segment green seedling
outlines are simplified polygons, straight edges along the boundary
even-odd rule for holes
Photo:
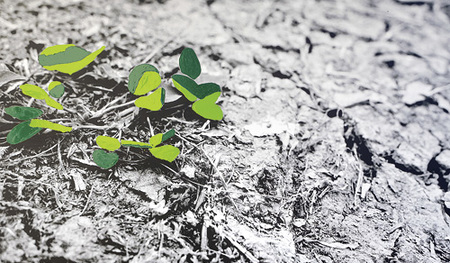
[[[44,100],[47,105],[51,107],[59,110],[63,110],[63,106],[59,103],[50,97],[46,92],[46,91],[39,87],[35,85],[28,84],[24,84],[20,86],[20,90],[21,89],[23,94],[39,100]]]
[[[172,76],[173,84],[189,101],[193,102],[192,107],[193,111],[207,119],[220,121],[223,117],[222,109],[215,103],[221,94],[220,86],[214,83],[197,84],[195,80],[201,75],[201,65],[193,49],[185,48],[180,55],[179,66],[182,74]],[[179,155],[180,149],[171,145],[160,145],[173,136],[176,132],[172,129],[167,132],[154,135],[150,138],[148,143],[129,140],[120,140],[106,136],[98,136],[95,141],[100,148],[93,151],[93,160],[101,168],[108,169],[114,166],[119,160],[118,154],[113,152],[123,147],[147,148],[155,158],[171,162]],[[164,104],[166,92],[164,88],[160,87],[161,77],[157,68],[149,64],[142,64],[133,68],[129,75],[128,90],[133,94],[140,97],[133,102],[138,107],[153,111],[160,111]],[[103,47],[96,51],[91,53],[72,44],[47,47],[39,56],[39,63],[48,70],[55,70],[63,73],[72,74],[82,69],[94,60],[106,47]],[[42,110],[30,107],[13,106],[5,109],[6,113],[18,119],[23,121],[14,127],[7,135],[7,141],[11,144],[17,144],[29,139],[45,128],[61,132],[70,132],[73,128],[37,118],[43,114]],[[27,84],[21,85],[20,88],[23,94],[38,100],[44,100],[47,106],[63,111],[63,106],[52,98],[61,98],[65,91],[64,85],[58,81],[52,81],[48,87],[48,93],[43,89],[35,85]]]
[[[165,100],[165,88],[157,88],[161,83],[161,79],[158,69],[152,65],[146,64],[142,64],[133,68],[129,75],[128,86],[128,90],[133,94],[139,96],[147,94],[147,93],[156,89],[157,90],[149,95],[141,97],[135,100],[135,106],[137,107],[146,109],[152,111],[159,111],[163,107]]]
[[[101,168],[108,169],[112,167],[117,163],[118,159],[118,154],[112,151],[117,150],[122,146],[127,147],[144,148],[149,149],[150,153],[156,158],[167,161],[171,162],[177,157],[180,152],[179,148],[169,145],[157,146],[170,138],[176,133],[173,129],[165,133],[160,133],[153,136],[149,139],[149,143],[138,142],[129,140],[120,140],[107,136],[97,136],[96,141],[97,145],[104,150],[96,149],[93,153],[93,159],[96,164]],[[103,150],[111,151],[110,153]]]
[[[40,54],[38,58],[40,65],[46,69],[52,71],[54,70],[71,75],[76,72],[82,69],[92,62],[105,48],[104,46],[97,50],[91,53],[82,48],[76,46],[72,44],[66,44],[64,45],[57,45],[49,47],[43,50]]]
[[[61,132],[68,132],[72,130],[72,128],[44,120],[34,119],[40,117],[43,113],[40,109],[29,107],[16,106],[12,106],[5,109],[5,113],[20,120],[25,120],[25,121],[17,125],[8,133],[7,138],[7,142],[14,145],[20,143],[29,139],[38,133],[44,128],[45,128]]]
[[[223,110],[215,103],[221,94],[220,86],[214,83],[209,83],[197,84],[195,80],[201,73],[201,67],[198,59],[194,51],[189,48],[185,48],[180,55],[179,64],[181,72],[187,75],[187,76],[177,74],[171,77],[174,85],[189,101],[194,102],[192,106],[193,111],[206,119],[215,120],[221,120],[223,117]]]

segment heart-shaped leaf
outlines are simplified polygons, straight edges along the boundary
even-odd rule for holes
[[[72,127],[68,127],[60,124],[54,123],[50,121],[38,119],[32,119],[29,125],[31,127],[39,128],[43,128],[50,129],[56,131],[63,132],[63,133],[72,131]]]
[[[97,50],[91,53],[82,48],[76,46],[72,44],[67,44],[65,45],[57,45],[49,47],[43,50],[40,54],[38,58],[39,62],[42,66],[48,70],[55,70],[63,73],[72,74],[82,69],[93,61],[105,48],[104,46]]]
[[[181,75],[173,75],[172,78],[174,85],[188,100],[192,102],[196,100],[197,98],[202,99],[211,94],[221,91],[220,86],[214,83],[206,83],[198,85],[196,82],[188,77]]]
[[[153,92],[152,94],[138,98],[135,102],[135,105],[140,108],[144,108],[153,111],[157,111],[161,109],[164,104],[165,96],[165,90],[164,88],[160,88]]]
[[[100,167],[106,169],[108,169],[112,167],[118,162],[119,156],[115,153],[114,152],[108,153],[105,151],[100,149],[96,149],[93,153],[93,161]]]
[[[41,128],[37,128],[31,127],[29,126],[30,122],[31,121],[27,121],[21,123],[17,125],[8,133],[7,138],[7,142],[11,144],[17,144],[29,139],[35,135],[40,131],[43,129]]]
[[[214,120],[221,120],[223,117],[223,112],[220,106],[216,105],[215,103],[221,94],[220,92],[216,92],[204,98],[193,103],[192,108],[196,113],[203,117],[207,119]]]
[[[98,146],[106,150],[110,151],[114,151],[120,148],[121,145],[118,139],[107,136],[99,136],[96,138],[96,142]]]
[[[163,142],[167,140],[172,137],[175,133],[175,131],[176,130],[172,129],[170,130],[163,134],[164,133],[159,133],[153,136],[149,139],[149,144],[154,148]]]
[[[171,162],[179,155],[180,151],[178,148],[171,145],[165,145],[158,147],[149,149],[149,150],[154,157],[159,159],[164,160]]]
[[[14,106],[10,106],[12,107],[5,108],[5,113],[20,120],[28,120],[39,117],[43,114],[42,110],[36,108],[30,107]]]
[[[201,99],[205,98],[205,97],[217,92],[221,92],[220,86],[214,83],[206,83],[198,85],[197,89],[195,89],[193,94],[198,98]]]
[[[201,73],[201,68],[200,63],[193,49],[189,48],[185,48],[182,52],[179,59],[179,65],[182,73],[186,74],[187,75],[193,79],[196,79]]]
[[[197,100],[197,97],[192,93],[196,91],[197,86],[197,83],[193,80],[185,76],[181,75],[174,75],[173,74],[172,79],[174,85],[188,100],[192,102],[196,100]]]
[[[59,98],[63,95],[65,91],[65,86],[60,82],[58,81],[54,81],[50,83],[48,89],[49,91],[49,95],[55,98]]]
[[[129,75],[128,88],[130,92],[136,95],[143,95],[157,88],[161,83],[161,78],[157,69],[153,66],[149,64],[142,64],[133,68]]]

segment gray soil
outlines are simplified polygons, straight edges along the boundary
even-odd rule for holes
[[[178,132],[172,143],[183,151],[173,164],[162,163],[140,151],[121,153],[121,160],[115,168],[104,171],[93,166],[90,159],[96,136],[103,134],[104,130],[78,130],[69,134],[45,133],[23,145],[10,146],[4,140],[13,123],[3,112],[4,107],[29,103],[16,87],[24,82],[0,80],[0,137],[0,262],[385,262],[450,262],[450,132],[450,2],[434,0],[324,1],[303,0],[139,1],[22,1],[0,0],[0,67],[38,84],[48,83],[50,74],[36,62],[37,55],[45,46],[73,43],[92,51],[105,44],[107,50],[85,71],[72,77],[58,75],[69,88],[61,103],[83,116],[49,113],[54,119],[68,118],[80,125],[109,125],[120,122],[123,134],[144,140],[150,133],[149,122],[158,132],[174,127]],[[225,116],[223,121],[211,123],[196,117],[187,108],[156,116],[134,109],[121,108],[100,117],[94,115],[108,102],[118,98],[117,104],[129,102],[133,96],[124,97],[128,72],[134,66],[144,62],[154,64],[168,81],[177,70],[178,58],[183,47],[192,47],[198,53],[203,69],[201,82],[214,81],[221,85],[223,94],[219,101]],[[119,131],[107,126],[108,134],[115,135]]]

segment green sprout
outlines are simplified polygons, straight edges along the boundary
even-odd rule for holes
[[[161,83],[161,79],[158,69],[152,65],[146,64],[142,64],[133,68],[129,75],[128,90],[133,94],[139,96],[144,95],[156,89],[156,90],[149,95],[141,97],[135,100],[134,104],[138,107],[146,109],[152,111],[159,111],[163,107],[165,100],[165,88],[157,88]]]
[[[148,143],[138,142],[130,140],[123,140],[119,141],[118,139],[107,136],[97,136],[96,141],[97,145],[104,150],[98,149],[94,150],[93,155],[93,159],[96,164],[101,168],[108,169],[114,166],[118,162],[119,158],[118,154],[113,151],[115,151],[122,147],[126,147],[145,148],[149,150],[152,155],[156,158],[167,161],[172,162],[179,155],[180,151],[177,147],[171,145],[167,145],[159,146],[160,144],[169,139],[175,134],[175,131],[172,129],[165,133],[160,133],[155,135],[150,138]],[[105,150],[110,151],[110,152],[103,151]]]
[[[221,120],[223,116],[222,109],[216,103],[221,94],[221,87],[214,83],[197,84],[195,80],[201,75],[200,63],[193,49],[185,48],[182,52],[179,59],[179,66],[182,74],[172,76],[173,85],[192,103],[192,110],[204,118],[211,120]],[[160,145],[175,135],[175,131],[172,129],[166,132],[154,135],[150,138],[148,143],[129,140],[121,140],[107,136],[96,136],[96,143],[102,149],[95,149],[92,156],[95,163],[101,168],[108,169],[114,166],[118,162],[119,157],[116,151],[123,147],[146,148],[155,158],[170,162],[174,161],[181,151],[173,145]],[[140,64],[131,70],[128,80],[128,90],[134,95],[139,97],[134,102],[136,107],[152,111],[160,111],[165,103],[165,89],[161,87],[161,77],[157,68],[149,64]],[[57,71],[71,75],[81,70],[93,61],[105,48],[104,46],[91,53],[72,44],[57,45],[46,48],[39,54],[39,64],[48,70]],[[14,127],[7,135],[7,141],[11,144],[17,144],[29,139],[45,128],[61,132],[70,132],[73,128],[38,118],[43,114],[42,110],[30,107],[13,106],[5,109],[6,114],[23,121]],[[65,91],[65,87],[60,81],[52,81],[48,87],[48,93],[37,85],[25,84],[20,86],[22,93],[37,100],[43,100],[47,106],[59,110],[64,110],[63,106],[53,98],[61,98]]]
[[[5,113],[20,120],[26,120],[17,125],[8,133],[7,138],[7,142],[14,145],[20,143],[29,139],[38,133],[44,128],[45,128],[61,132],[70,132],[73,128],[58,124],[54,123],[50,121],[38,119],[34,119],[41,116],[44,113],[39,109],[31,107],[13,106],[5,109]]]
[[[95,52],[91,53],[83,49],[72,44],[65,45],[57,45],[46,48],[40,54],[38,59],[41,66],[48,70],[55,70],[63,73],[72,74],[82,69],[90,63],[104,50],[104,46]],[[5,109],[5,113],[20,120],[25,120],[14,127],[7,135],[7,142],[14,145],[25,141],[31,138],[45,128],[61,132],[70,132],[72,128],[46,120],[38,119],[34,119],[39,117],[43,114],[42,110],[30,107],[13,106]],[[37,100],[43,100],[47,106],[60,110],[64,109],[60,103],[53,99],[62,97],[65,91],[64,85],[58,81],[52,81],[48,87],[49,93],[40,87],[35,85],[28,84],[24,84],[20,86],[22,93]]]
[[[201,73],[201,68],[200,63],[194,51],[189,48],[184,48],[180,56],[179,66],[182,73],[187,75],[175,75],[171,77],[174,85],[189,101],[194,102],[192,106],[193,111],[206,119],[215,120],[221,120],[223,117],[222,109],[215,103],[221,94],[220,86],[214,83],[197,84],[195,80]]]
[[[50,129],[55,131],[64,132],[70,132],[73,128],[54,123],[50,121],[39,119],[35,119],[42,115],[43,111],[39,109],[31,107],[13,106],[5,109],[5,113],[20,120],[25,120],[25,121],[15,126],[7,135],[7,142],[11,144],[17,144],[29,139],[38,133],[44,128]],[[50,97],[45,90],[35,85],[27,84],[19,86],[23,94],[39,100],[44,100],[47,105],[58,110],[63,110],[63,106],[61,104]],[[64,92],[64,86],[59,82],[55,81],[50,84],[49,88],[51,97],[61,97]]]

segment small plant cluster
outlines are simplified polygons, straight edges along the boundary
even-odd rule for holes
[[[204,118],[212,120],[221,120],[223,116],[222,109],[215,103],[221,94],[220,86],[214,83],[197,84],[195,80],[201,75],[200,63],[193,49],[185,48],[182,52],[179,59],[179,66],[182,74],[172,75],[172,81],[176,89],[182,93],[192,104],[192,110]],[[156,158],[171,162],[179,155],[180,151],[177,147],[170,145],[160,145],[175,135],[175,130],[171,130],[152,136],[147,143],[128,140],[122,140],[104,135],[96,137],[96,143],[100,148],[93,151],[93,160],[100,168],[109,169],[119,161],[119,155],[114,152],[122,147],[146,148]],[[141,108],[152,111],[158,111],[162,109],[165,101],[165,89],[161,86],[161,75],[155,66],[148,64],[140,64],[131,70],[128,80],[128,91],[139,97],[134,102],[135,106]],[[48,70],[57,71],[71,75],[87,66],[104,50],[105,46],[91,53],[72,44],[57,45],[46,48],[39,55],[39,64]],[[14,127],[7,135],[7,142],[11,144],[17,144],[27,140],[37,134],[43,129],[49,129],[60,132],[71,132],[72,128],[46,120],[38,119],[44,112],[34,107],[12,106],[5,109],[6,114],[23,121]],[[60,81],[52,81],[48,86],[48,93],[38,85],[24,84],[20,86],[22,93],[37,100],[43,100],[46,105],[57,110],[64,110],[63,106],[55,99],[62,97],[65,91],[65,87]]]

